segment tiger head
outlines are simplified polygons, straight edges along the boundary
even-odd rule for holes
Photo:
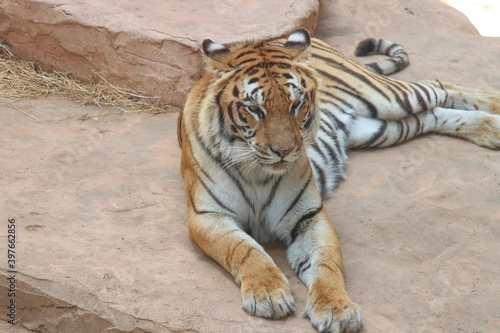
[[[284,174],[300,157],[305,155],[305,148],[313,142],[319,122],[319,115],[316,98],[317,81],[314,70],[307,65],[311,40],[309,33],[303,28],[291,34],[286,41],[280,43],[274,42],[267,43],[260,41],[249,42],[227,47],[207,39],[203,42],[202,46],[208,68],[212,75],[212,91],[205,94],[214,96],[212,107],[217,110],[217,114],[214,127],[220,140],[221,154],[236,162],[263,169],[274,174]]]

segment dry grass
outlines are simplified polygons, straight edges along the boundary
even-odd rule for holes
[[[48,73],[40,70],[33,62],[24,61],[17,58],[9,46],[0,41],[0,99],[12,98],[16,99],[45,97],[52,94],[68,97],[79,102],[83,105],[112,106],[123,112],[148,112],[154,114],[162,113],[171,110],[171,106],[163,102],[157,97],[150,97],[129,89],[115,86],[96,74],[97,83],[83,83],[71,78],[69,73],[57,72]]]

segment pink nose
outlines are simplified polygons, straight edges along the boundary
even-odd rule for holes
[[[285,148],[272,148],[271,146],[270,150],[276,155],[282,158],[286,157],[294,148],[295,147]]]

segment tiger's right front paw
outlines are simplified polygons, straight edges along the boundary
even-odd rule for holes
[[[256,272],[250,276],[241,280],[242,305],[244,310],[253,315],[266,318],[279,319],[289,315],[295,311],[294,300],[288,282],[282,272],[276,267],[273,269],[268,269]]]

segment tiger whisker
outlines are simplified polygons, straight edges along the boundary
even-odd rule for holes
[[[227,159],[229,160],[222,165],[214,165],[212,169],[213,171],[213,168],[219,167],[221,168],[219,172],[217,173],[219,174],[222,172],[224,172],[235,165],[236,165],[251,159],[253,156],[253,151],[249,150],[247,150],[238,155],[235,159],[234,157]]]
[[[251,173],[249,172],[251,171],[259,166],[260,164],[258,160],[255,160],[250,163],[242,167],[240,170],[242,174],[243,175]]]

